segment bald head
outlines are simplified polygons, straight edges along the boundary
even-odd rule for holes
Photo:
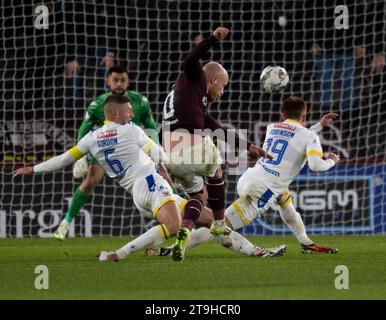
[[[225,87],[228,83],[229,77],[227,72],[222,65],[216,62],[209,62],[203,66],[203,70],[206,76],[207,80],[207,96],[211,102],[218,100],[222,95]]]
[[[209,62],[203,66],[203,70],[207,76],[207,78],[209,78],[217,76],[226,76],[227,78],[228,74],[227,71],[224,69],[222,65],[216,62]]]

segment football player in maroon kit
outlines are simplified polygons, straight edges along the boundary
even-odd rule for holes
[[[177,239],[172,251],[172,258],[176,261],[183,260],[190,233],[200,215],[203,206],[208,202],[213,211],[214,221],[210,229],[213,235],[229,234],[230,230],[224,222],[225,200],[225,189],[221,167],[222,160],[218,150],[209,136],[204,134],[204,130],[219,130],[223,132],[226,140],[226,130],[207,112],[208,102],[215,102],[223,95],[225,87],[229,80],[228,74],[221,64],[214,62],[210,62],[202,66],[200,60],[214,44],[225,39],[230,31],[224,27],[218,27],[212,35],[198,44],[186,58],[183,74],[179,77],[165,100],[163,116],[162,131],[163,146],[170,159],[168,168],[177,181],[190,196],[185,208],[183,221],[177,235]],[[248,151],[258,157],[269,157],[264,150],[249,142],[246,143]],[[240,139],[237,135],[235,148],[238,148]],[[205,184],[204,177],[206,181],[206,191]]]

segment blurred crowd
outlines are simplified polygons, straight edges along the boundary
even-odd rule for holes
[[[285,94],[302,95],[309,103],[311,117],[316,120],[323,112],[336,111],[340,113],[340,130],[346,147],[352,157],[384,157],[386,146],[385,132],[386,116],[385,39],[386,4],[384,0],[244,1],[168,1],[164,0],[88,1],[42,1],[49,9],[49,29],[34,29],[34,6],[21,3],[10,7],[3,4],[3,46],[0,50],[1,73],[3,82],[1,92],[3,108],[2,119],[25,118],[25,111],[62,121],[64,126],[75,128],[83,116],[89,102],[108,89],[105,85],[105,75],[108,68],[117,64],[127,66],[132,81],[131,88],[147,96],[159,121],[164,99],[178,74],[185,55],[217,26],[224,25],[231,29],[231,38],[206,59],[219,60],[230,73],[230,84],[220,103],[211,112],[218,112],[221,120],[253,131],[254,122],[277,120],[278,108],[282,95],[270,97],[259,91],[259,74],[266,65],[282,65],[290,74],[290,84]],[[345,5],[347,10],[335,11],[337,5]]]

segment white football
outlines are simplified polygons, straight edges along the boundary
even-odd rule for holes
[[[283,91],[287,85],[289,81],[289,76],[287,72],[284,68],[277,66],[268,66],[262,71],[260,78],[260,85],[263,92],[266,92],[271,94]]]

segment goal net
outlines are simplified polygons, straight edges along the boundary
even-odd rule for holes
[[[386,151],[386,78],[384,69],[386,5],[383,1],[343,1],[325,0],[263,1],[139,0],[117,1],[16,1],[1,2],[2,44],[0,48],[1,80],[0,144],[1,178],[0,201],[0,236],[31,236],[50,237],[65,214],[73,192],[81,181],[73,179],[71,168],[52,174],[12,178],[12,170],[22,165],[37,163],[60,153],[72,146],[88,105],[97,96],[109,89],[105,85],[106,68],[114,64],[125,65],[129,71],[131,80],[130,89],[138,91],[149,99],[154,117],[160,124],[164,100],[180,73],[182,63],[187,54],[202,37],[207,37],[217,27],[223,25],[232,30],[227,39],[210,50],[203,62],[211,60],[220,62],[229,71],[230,81],[220,102],[210,106],[209,111],[227,127],[247,129],[249,139],[258,145],[263,144],[266,124],[280,120],[280,101],[288,95],[300,95],[308,102],[308,123],[313,124],[329,111],[339,112],[339,119],[319,134],[326,153],[338,152],[344,160],[336,167],[323,174],[312,173],[306,167],[290,187],[294,202],[309,232],[327,234],[385,233],[386,229],[385,155]],[[92,199],[82,210],[72,227],[70,236],[137,235],[153,222],[141,218],[134,206],[130,195],[106,176],[103,182],[94,190]],[[259,74],[268,65],[284,66],[290,76],[290,82],[284,93],[272,95],[262,93],[259,86]],[[250,234],[285,234],[289,232],[275,208],[242,231]],[[243,168],[226,171],[226,198],[228,206],[236,197],[236,182]],[[240,157],[252,166],[255,160],[241,152]]]

